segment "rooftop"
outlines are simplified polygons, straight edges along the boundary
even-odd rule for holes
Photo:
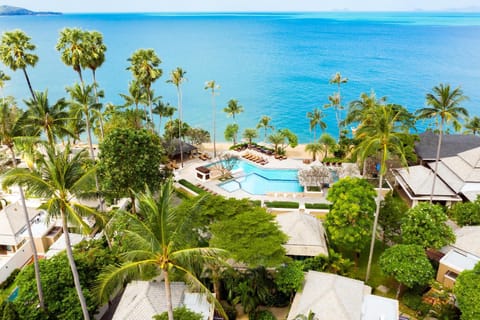
[[[457,154],[480,146],[480,137],[473,135],[449,134],[442,134],[442,145],[440,151],[440,158],[447,157],[458,155]],[[427,131],[418,135],[420,140],[415,144],[415,151],[419,158],[426,161],[434,161],[436,158],[438,139],[438,135],[430,131]]]

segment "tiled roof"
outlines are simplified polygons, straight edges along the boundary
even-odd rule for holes
[[[480,146],[480,137],[473,135],[444,134],[442,136],[442,143],[440,151],[440,158],[454,156],[460,153]],[[419,140],[415,145],[415,151],[419,158],[429,161],[435,160],[436,156],[438,140],[438,135],[432,132],[429,131],[419,134]]]

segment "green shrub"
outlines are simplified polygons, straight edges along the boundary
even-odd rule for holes
[[[448,215],[454,220],[455,220],[457,224],[461,226],[470,225],[480,225],[480,204],[478,198],[475,202],[459,203],[454,204],[448,211]]]
[[[262,310],[261,311],[257,311],[250,314],[249,317],[250,320],[275,320],[277,319],[270,310]]]
[[[267,201],[266,203],[265,201],[265,206],[269,208],[288,208],[297,209],[299,208],[299,204],[298,202],[280,201]]]
[[[326,209],[326,210],[330,209],[330,207],[331,205],[327,203],[305,203],[305,208],[308,209]]]
[[[424,302],[423,303],[422,296],[415,292],[407,291],[402,298],[402,303],[409,308],[417,312],[417,314],[422,316],[427,314],[429,312],[431,305],[428,304]]]
[[[0,284],[0,289],[2,290],[6,288],[7,288],[15,281],[16,277],[20,271],[20,270],[21,269],[17,268],[12,271],[12,272],[7,278],[5,281]]]
[[[193,312],[185,307],[178,307],[173,310],[174,319],[177,320],[201,320],[204,318],[201,314]],[[168,316],[167,312],[163,312],[163,313],[159,315],[156,315],[152,318],[155,320],[168,320]]]
[[[230,319],[236,319],[237,317],[237,311],[235,307],[231,305],[226,301],[223,300],[220,302],[229,320]]]
[[[181,179],[177,182],[180,184],[197,193],[198,194],[202,194],[206,193],[206,191],[202,189],[188,181],[184,179]]]

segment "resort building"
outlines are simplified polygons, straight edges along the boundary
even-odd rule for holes
[[[113,320],[135,319],[140,320],[151,320],[155,316],[167,311],[167,303],[165,289],[165,283],[162,281],[133,281],[128,284],[125,289],[113,316]],[[188,292],[186,284],[182,282],[171,282],[171,296],[173,308],[184,306],[194,312],[202,314],[204,320],[213,319],[214,306],[208,302],[206,296],[201,294]]]
[[[278,214],[275,218],[281,230],[287,235],[289,239],[284,245],[287,255],[293,257],[311,257],[319,255],[323,255],[328,256],[328,250],[325,231],[321,221],[312,215],[306,213],[302,213],[298,211]]]
[[[448,206],[455,202],[464,201],[474,201],[480,193],[480,137],[468,135],[444,135],[445,140],[442,144],[435,185],[435,189],[433,195],[433,201],[444,204]],[[393,170],[400,194],[408,201],[412,207],[422,201],[429,201],[433,183],[435,165],[436,147],[437,135],[428,132],[421,135],[420,141],[415,147],[417,154],[423,165]]]
[[[467,226],[455,230],[456,239],[455,243],[442,249],[442,252],[446,253],[440,261],[436,279],[445,286],[452,289],[458,275],[465,270],[472,270],[475,265],[480,262],[480,226]]]
[[[365,285],[363,281],[353,279],[333,274],[314,271],[309,271],[306,275],[303,290],[297,292],[294,299],[288,315],[287,320],[293,320],[299,315],[303,315],[307,317],[311,311],[316,319],[359,320],[376,320],[380,319],[389,320],[395,320],[399,318],[398,304],[397,300],[376,296],[371,294],[371,288]]]

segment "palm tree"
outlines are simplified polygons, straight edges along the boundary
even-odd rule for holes
[[[385,104],[386,100],[386,97],[382,97],[377,99],[375,92],[372,90],[370,94],[364,93],[360,94],[360,99],[352,101],[350,104],[348,113],[346,117],[343,122],[343,125],[346,125],[354,123],[362,123],[364,119],[364,114],[368,113],[370,109],[372,109],[379,105]]]
[[[205,83],[205,85],[204,89],[207,90],[211,90],[212,98],[212,108],[213,136],[213,140],[214,158],[216,158],[216,103],[215,96],[220,87],[215,81],[216,80],[210,80]]]
[[[406,165],[407,163],[403,146],[402,135],[407,134],[410,128],[402,120],[404,111],[398,111],[391,105],[376,105],[365,117],[365,119],[356,133],[356,138],[361,141],[357,148],[357,151],[361,160],[365,159],[371,155],[380,152],[380,159],[379,182],[377,194],[376,205],[369,256],[365,282],[369,279],[371,263],[372,260],[381,200],[381,190],[383,183],[383,178],[387,170],[386,166],[386,162],[391,154],[398,156],[402,164]]]
[[[342,130],[341,125],[341,109],[342,111],[343,107],[341,104],[341,95],[340,88],[341,84],[347,83],[348,82],[348,78],[342,78],[341,74],[339,72],[335,72],[337,73],[330,79],[329,83],[332,84],[337,84],[338,89],[337,92],[328,98],[330,102],[330,103],[325,106],[326,107],[330,107],[330,106],[334,107],[335,113],[336,111],[336,117],[337,123],[339,130],[339,134]]]
[[[234,123],[236,123],[235,117],[236,115],[241,113],[244,111],[243,106],[240,105],[236,99],[230,99],[228,102],[227,108],[226,106],[223,111],[228,114],[227,115],[227,116],[231,116],[233,119]]]
[[[323,151],[323,147],[320,143],[316,142],[308,144],[305,147],[305,151],[306,151],[312,154],[312,157],[313,161],[316,161],[316,155]]]
[[[147,105],[147,100],[145,92],[143,88],[140,83],[136,80],[132,80],[129,84],[129,95],[119,94],[125,101],[124,106],[127,107],[135,105],[135,114],[138,114],[138,108],[139,104]],[[144,106],[144,118],[147,119],[147,112]],[[139,119],[137,119],[137,126],[140,126]]]
[[[48,219],[61,219],[65,240],[67,255],[70,265],[76,289],[82,309],[84,319],[90,319],[85,298],[83,294],[70,240],[67,221],[87,233],[91,230],[88,225],[82,218],[98,214],[92,209],[81,204],[77,200],[94,193],[94,167],[86,171],[87,151],[83,151],[73,155],[71,154],[69,145],[62,151],[57,150],[55,146],[47,146],[45,158],[41,159],[39,170],[31,172],[26,169],[12,169],[4,175],[3,186],[9,186],[15,184],[26,186],[33,195],[47,199],[46,203],[42,207],[46,210]]]
[[[267,137],[267,130],[269,129],[274,130],[274,126],[270,125],[271,118],[265,115],[263,115],[260,119],[257,125],[257,129],[263,128],[264,130],[264,141],[266,141]]]
[[[310,120],[309,125],[310,131],[314,130],[313,131],[314,135],[313,137],[313,141],[317,140],[316,139],[316,127],[319,126],[322,131],[326,129],[327,126],[325,122],[322,120],[325,116],[322,111],[318,108],[315,108],[312,112],[308,112],[306,117]]]
[[[82,69],[86,65],[86,61],[87,51],[85,42],[86,40],[85,32],[78,28],[64,28],[61,32],[55,49],[61,53],[61,59],[66,66],[71,66],[78,75],[82,84],[84,83],[82,73]]]
[[[70,136],[74,137],[74,135],[67,127],[67,123],[70,117],[68,111],[66,110],[68,106],[64,98],[59,99],[54,105],[50,105],[48,99],[48,91],[43,92],[35,92],[35,98],[23,101],[27,105],[28,109],[24,116],[21,120],[26,130],[32,132],[36,135],[42,132],[45,134],[48,140],[49,144],[54,144],[57,137]]]
[[[103,42],[103,36],[100,32],[94,31],[86,32],[84,33],[84,37],[85,61],[85,67],[89,68],[92,72],[92,76],[95,94],[97,104],[98,102],[98,98],[96,90],[97,86],[96,77],[96,70],[104,63],[105,59],[105,53],[107,48]]]
[[[336,142],[336,141],[331,135],[327,133],[323,133],[320,137],[319,139],[319,143],[322,147],[322,149],[325,153],[324,152],[324,157],[325,159],[328,155],[329,150],[330,150],[335,146]]]
[[[146,101],[149,108],[149,112],[150,120],[153,124],[153,112],[151,104],[152,100],[152,96],[151,87],[156,80],[162,76],[162,69],[158,68],[161,61],[153,49],[139,49],[133,53],[131,57],[127,59],[131,64],[127,69],[131,71],[133,76],[138,83],[141,87],[145,95]]]
[[[186,71],[179,67],[176,68],[176,69],[171,72],[169,81],[168,79],[166,83],[171,83],[176,86],[177,90],[178,105],[179,121],[180,121],[179,126],[179,137],[181,163],[182,169],[183,167],[183,142],[181,130],[182,126],[182,96],[181,85],[185,80],[186,82],[185,74],[186,76]]]
[[[464,108],[460,106],[461,102],[467,99],[460,87],[451,90],[450,85],[446,84],[441,84],[433,88],[433,92],[426,95],[426,103],[431,107],[427,107],[417,110],[416,114],[418,119],[429,119],[434,118],[440,120],[437,123],[439,133],[433,179],[430,197],[430,203],[433,203],[433,196],[437,177],[438,163],[440,159],[440,153],[444,126],[451,122],[454,126],[458,126],[460,118],[464,118],[468,117],[468,111]]]
[[[285,142],[285,137],[281,132],[277,132],[275,133],[274,133],[269,136],[268,137],[268,141],[274,145],[274,151],[275,155],[278,155],[278,147]]]
[[[159,131],[158,133],[161,137],[162,120],[163,117],[165,117],[169,116],[169,113],[172,108],[169,103],[164,103],[162,100],[158,99],[159,100],[152,104],[154,105],[153,109],[153,113],[158,115],[159,117]]]
[[[250,147],[252,143],[252,140],[258,137],[258,133],[256,129],[254,128],[246,128],[243,133],[243,138],[247,139],[248,143],[249,148]]]
[[[480,133],[480,117],[476,116],[474,116],[474,117],[467,120],[465,125],[464,126],[466,130],[463,132],[466,134],[471,134],[475,135],[478,133]]]
[[[22,111],[15,106],[10,104],[10,99],[4,99],[0,104],[0,136],[1,144],[7,146],[11,154],[12,163],[15,169],[17,166],[16,157],[14,147],[14,142],[15,138],[24,135],[21,131],[19,119],[21,118]],[[35,275],[37,287],[37,292],[39,300],[39,305],[41,309],[45,308],[44,298],[40,275],[39,260],[36,246],[33,235],[24,194],[22,186],[18,186],[26,226],[28,232],[30,245],[33,253],[33,258]]]
[[[38,60],[38,56],[32,53],[36,46],[30,42],[30,37],[20,30],[16,30],[8,32],[3,32],[2,39],[0,46],[0,58],[3,63],[13,71],[21,69],[23,72],[33,99],[35,99],[35,95],[31,85],[31,83],[26,70],[27,66],[34,67]]]
[[[6,74],[2,71],[0,69],[0,90],[2,90],[2,97],[4,100],[3,93],[3,89],[5,85],[5,82],[10,80],[11,78]]]
[[[121,232],[122,245],[125,249],[125,262],[119,266],[110,266],[101,274],[98,289],[98,293],[102,301],[107,301],[112,293],[116,292],[128,281],[135,279],[153,278],[159,275],[163,275],[165,287],[168,319],[173,320],[173,311],[170,284],[170,278],[173,271],[180,272],[186,279],[207,294],[216,304],[222,310],[215,298],[196,277],[193,271],[192,264],[197,262],[199,266],[218,260],[224,251],[214,248],[183,248],[178,241],[177,233],[184,224],[171,208],[171,201],[173,190],[172,180],[168,180],[160,189],[158,201],[149,190],[136,195],[139,211],[137,215],[133,215],[127,212],[119,212],[112,219],[119,221],[128,221],[129,227]]]

